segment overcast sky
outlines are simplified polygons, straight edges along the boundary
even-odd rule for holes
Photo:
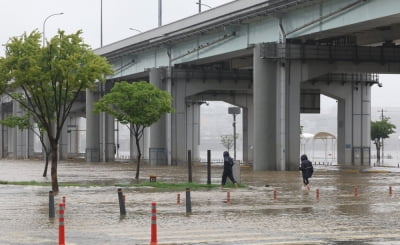
[[[5,44],[11,36],[17,36],[22,34],[37,29],[42,33],[44,21],[48,16],[58,13],[64,13],[63,15],[53,16],[46,21],[45,28],[45,36],[50,38],[55,35],[58,29],[64,30],[68,33],[74,32],[81,29],[86,42],[94,49],[100,47],[101,7],[101,1],[103,6],[103,45],[111,43],[128,37],[139,33],[128,28],[132,28],[145,31],[158,27],[158,0],[44,0],[1,0],[0,17],[0,43]],[[166,24],[198,13],[198,0],[162,0],[162,23]],[[203,11],[210,9],[206,5],[216,7],[232,1],[233,0],[201,0]],[[4,54],[4,47],[1,53]]]
[[[86,43],[94,49],[100,47],[100,32],[101,0],[1,0],[0,17],[0,43],[4,44],[13,36],[18,36],[26,32],[30,32],[36,29],[42,33],[44,21],[48,16],[58,13],[65,13],[62,15],[58,15],[48,18],[45,25],[45,37],[50,38],[55,35],[58,29],[65,30],[68,34],[81,29]],[[137,31],[128,29],[133,28],[143,32],[157,27],[158,23],[158,0],[102,0],[103,6],[103,45],[105,45],[129,37],[138,33]],[[381,107],[400,106],[399,100],[400,76],[396,75],[382,75],[379,81],[383,83],[383,87],[373,86],[372,93],[372,106]],[[162,0],[162,23],[166,24],[198,13],[198,6],[196,3],[200,0]],[[201,0],[202,4],[214,7],[233,1],[231,0]],[[4,56],[4,46],[1,46],[0,56]],[[208,7],[202,5],[202,10],[207,11]],[[326,103],[329,104],[334,104],[333,100]]]

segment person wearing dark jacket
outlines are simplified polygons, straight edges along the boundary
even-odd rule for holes
[[[224,168],[222,178],[222,189],[226,183],[227,176],[230,180],[231,180],[235,187],[236,189],[237,187],[237,183],[233,176],[233,172],[232,168],[234,164],[233,159],[230,157],[228,152],[226,150],[223,154],[224,160]]]
[[[307,155],[303,154],[301,157],[301,164],[299,168],[300,171],[302,171],[303,182],[305,187],[309,190],[310,190],[309,181],[308,179],[312,176],[313,172],[313,167],[311,161],[308,160]]]

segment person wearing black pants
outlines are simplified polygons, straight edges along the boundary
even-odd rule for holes
[[[302,171],[302,175],[304,186],[308,189],[306,190],[310,190],[309,181],[308,179],[312,176],[313,172],[313,167],[311,161],[308,160],[307,155],[303,154],[301,157],[301,164],[299,168],[300,171]]]
[[[233,159],[230,157],[228,152],[226,150],[223,154],[224,160],[224,168],[222,178],[222,187],[221,185],[222,189],[226,183],[227,177],[231,180],[235,187],[236,188],[238,187],[237,183],[233,176],[233,172],[232,168],[234,164]]]

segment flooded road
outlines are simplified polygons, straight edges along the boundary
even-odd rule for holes
[[[185,204],[185,190],[177,191],[156,191],[152,188],[136,187],[122,188],[126,198],[126,217],[120,217],[116,184],[124,184],[131,183],[135,173],[133,164],[123,163],[103,163],[61,162],[59,166],[59,182],[77,183],[106,184],[106,187],[60,187],[60,193],[55,199],[60,203],[62,196],[66,196],[65,225],[67,245],[103,245],[150,244],[151,202],[157,202],[157,218],[158,244],[204,244],[208,245],[227,244],[400,244],[400,173],[394,169],[378,168],[364,170],[352,169],[340,169],[335,166],[322,166],[316,165],[309,192],[302,188],[301,174],[297,172],[253,172],[250,167],[242,167],[241,181],[246,187],[237,189],[217,188],[191,191],[192,213],[187,216]],[[0,244],[14,245],[21,244],[58,244],[58,220],[48,219],[48,197],[49,187],[34,186],[0,185]],[[42,177],[43,163],[39,161],[11,161],[1,160],[0,165],[0,181],[49,181]],[[156,175],[159,182],[187,182],[187,169],[183,167],[152,167],[144,166],[141,171],[141,180],[146,181],[150,175]],[[193,167],[193,182],[206,183],[206,165]],[[213,166],[212,171],[212,184],[220,184],[221,166]],[[181,204],[177,204],[177,194],[181,195]],[[226,203],[228,190],[231,201]],[[391,185],[393,194],[388,193]]]

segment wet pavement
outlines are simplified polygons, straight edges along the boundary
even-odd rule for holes
[[[152,188],[136,187],[122,188],[126,198],[127,216],[120,217],[116,184],[124,184],[131,183],[135,174],[135,165],[127,163],[105,163],[61,162],[59,166],[59,182],[99,184],[107,186],[87,187],[60,187],[60,193],[55,199],[60,203],[62,196],[66,196],[65,225],[67,245],[104,245],[149,244],[151,236],[151,202],[157,202],[157,218],[158,244],[302,244],[400,244],[400,172],[398,168],[342,168],[335,166],[315,165],[314,175],[311,179],[311,191],[303,190],[300,172],[273,172],[265,171],[255,172],[248,166],[241,167],[241,181],[246,187],[237,189],[219,188],[195,190],[191,192],[192,214],[186,214],[185,197],[185,190],[171,190],[157,191]],[[12,185],[0,185],[0,244],[39,244],[43,245],[58,244],[58,220],[48,219],[48,197],[49,187]],[[44,164],[40,161],[20,161],[0,160],[0,181],[31,181],[46,182],[50,180],[41,177]],[[187,169],[183,167],[155,167],[143,166],[140,176],[142,181],[147,181],[150,175],[156,175],[159,182],[187,182]],[[206,165],[196,165],[193,169],[193,182],[206,183],[207,177]],[[222,170],[221,166],[212,166],[212,184],[219,184]],[[181,195],[181,204],[177,204],[177,194]],[[231,201],[227,203],[228,191]],[[392,186],[392,194],[388,193]]]

